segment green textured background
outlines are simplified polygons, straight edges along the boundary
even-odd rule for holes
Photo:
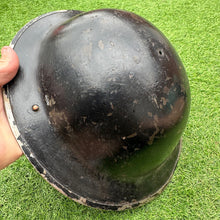
[[[147,19],[163,32],[176,49],[186,69],[190,83],[192,100],[190,117],[183,138],[183,148],[179,163],[171,182],[162,194],[150,203],[138,208],[121,212],[103,211],[94,209],[80,205],[63,196],[42,179],[32,167],[24,156],[13,164],[0,172],[0,219],[129,219],[220,219],[220,117],[220,67],[219,63],[220,51],[220,4],[219,0],[148,0],[117,0],[77,1],[55,0],[50,1],[24,0],[0,0],[0,47],[8,45],[18,30],[24,26],[30,20],[42,14],[52,11],[64,9],[72,9],[86,11],[101,8],[115,8],[131,11]]]

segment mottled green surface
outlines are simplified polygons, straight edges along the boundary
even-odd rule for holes
[[[0,219],[128,219],[220,219],[220,211],[220,140],[220,67],[219,63],[220,51],[220,4],[218,0],[209,1],[201,0],[151,0],[134,0],[110,1],[112,0],[94,1],[90,0],[78,1],[54,0],[50,1],[24,0],[0,0],[0,47],[8,44],[19,29],[30,20],[47,12],[64,9],[73,9],[85,11],[101,8],[114,8],[128,10],[140,15],[150,21],[166,35],[178,52],[186,69],[190,81],[192,101],[189,121],[183,137],[183,149],[179,163],[171,182],[162,194],[150,203],[136,209],[121,212],[103,211],[97,210],[80,205],[68,199],[55,190],[44,180],[39,175],[24,157],[0,172]]]

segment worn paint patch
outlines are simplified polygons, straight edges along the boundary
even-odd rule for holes
[[[45,100],[47,105],[51,107],[56,104],[56,102],[53,97],[49,97],[48,95],[45,95]]]
[[[81,197],[80,197],[79,201],[78,199],[79,203],[80,203],[85,205],[87,200],[85,198]]]
[[[94,44],[90,43],[89,44],[84,46],[83,48],[83,52],[89,59],[89,61],[92,57],[92,51],[93,45]]]
[[[139,64],[141,61],[140,57],[137,56],[133,56],[133,59],[136,64]]]
[[[166,97],[161,97],[161,100],[164,106],[165,105],[168,103],[168,99],[164,98]]]
[[[102,50],[104,49],[104,45],[102,40],[101,39],[98,43],[99,48]]]
[[[123,211],[123,210],[132,208],[131,204],[127,204],[123,205],[116,210],[118,211]]]

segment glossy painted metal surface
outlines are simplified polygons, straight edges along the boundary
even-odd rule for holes
[[[177,164],[181,145],[180,140],[188,118],[190,103],[190,94],[188,80],[183,66],[174,50],[163,34],[147,21],[132,13],[116,10],[106,9],[83,13],[78,11],[63,11],[50,13],[42,16],[31,22],[20,31],[12,42],[20,60],[20,69],[18,75],[8,86],[5,101],[9,98],[14,120],[12,130],[18,129],[17,137],[26,156],[41,174],[46,179],[57,189],[73,199],[83,204],[98,208],[118,210],[134,207],[150,200],[163,189],[171,177]]]

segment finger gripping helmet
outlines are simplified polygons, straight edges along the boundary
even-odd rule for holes
[[[190,100],[190,94],[188,80],[183,66],[176,52],[162,33],[146,20],[132,13],[118,10],[107,9],[88,12],[70,11],[53,12],[39,17],[31,22],[18,33],[12,42],[20,60],[20,69],[16,78],[7,86],[7,93],[10,103],[7,108],[14,121],[12,128],[26,156],[41,174],[46,179],[57,189],[74,200],[89,206],[106,209],[120,210],[137,206],[150,200],[165,187],[172,175],[177,163],[181,146],[181,136],[186,125],[189,112]]]

